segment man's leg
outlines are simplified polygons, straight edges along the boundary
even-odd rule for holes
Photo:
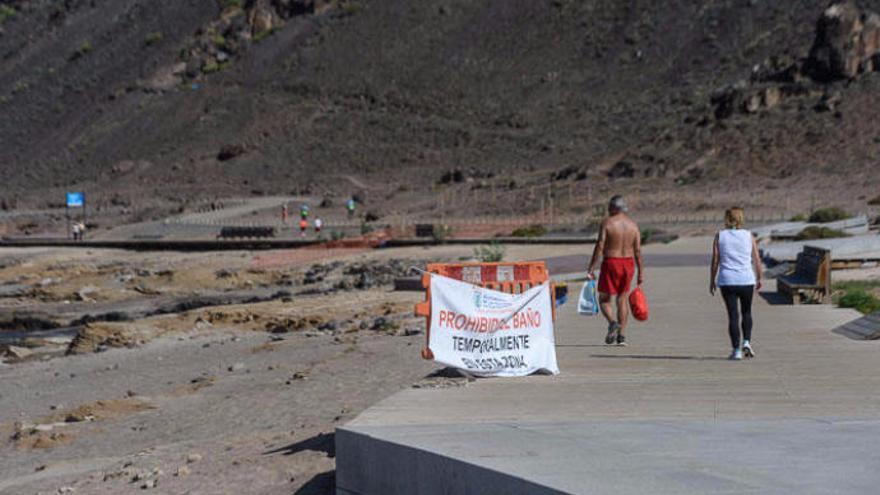
[[[608,332],[605,341],[606,344],[613,344],[616,339],[619,326],[614,316],[614,315],[611,303],[611,294],[600,292],[598,293],[601,312],[608,322]]]
[[[616,322],[612,309],[611,302],[611,296],[605,293],[599,292],[598,297],[601,311],[603,315],[606,319],[609,324]]]
[[[629,264],[624,266],[624,272],[622,275],[618,289],[618,294],[616,302],[617,306],[617,313],[619,325],[617,340],[618,345],[626,345],[625,333],[625,329],[628,322],[629,310],[629,294],[632,288],[632,281],[635,271],[635,266],[632,260]]]
[[[624,293],[617,296],[616,304],[617,306],[617,316],[619,324],[619,335],[623,337],[625,330],[628,321],[629,311],[628,299],[628,295]]]

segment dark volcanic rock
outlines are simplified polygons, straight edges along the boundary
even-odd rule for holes
[[[873,71],[880,53],[880,16],[870,11],[862,11],[852,0],[833,4],[824,11],[817,24],[816,35],[806,67],[807,72],[816,80],[823,81],[854,78],[861,72]]]
[[[621,160],[616,163],[608,173],[608,177],[613,179],[622,178],[630,178],[634,177],[635,173],[635,168],[631,162],[625,160]]]
[[[245,148],[240,145],[226,145],[222,147],[217,156],[218,161],[225,161],[230,160],[239,156],[245,153]]]

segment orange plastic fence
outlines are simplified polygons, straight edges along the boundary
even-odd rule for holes
[[[426,265],[426,273],[422,277],[422,285],[426,290],[426,300],[415,305],[415,315],[427,317],[425,346],[420,353],[424,359],[433,359],[433,354],[429,347],[430,337],[431,305],[430,273],[436,274],[459,280],[502,292],[514,294],[521,293],[542,284],[550,279],[549,273],[543,261],[536,262],[482,263],[435,263]],[[555,284],[551,283],[550,291],[554,322],[556,318],[555,305]]]

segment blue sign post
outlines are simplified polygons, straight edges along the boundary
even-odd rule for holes
[[[84,227],[86,220],[86,207],[85,192],[66,192],[66,213],[68,228],[68,236],[69,238],[72,232],[74,240],[81,240],[84,232]],[[70,208],[83,208],[83,216],[82,223],[77,225],[77,229],[71,230]]]
[[[75,207],[83,207],[85,203],[85,197],[84,193],[80,192],[68,192],[66,195],[66,205],[68,208]]]

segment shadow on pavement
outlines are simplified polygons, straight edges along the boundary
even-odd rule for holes
[[[791,299],[786,296],[777,292],[763,291],[758,293],[768,304],[773,305],[792,305]]]
[[[295,495],[334,495],[335,491],[335,471],[328,471],[315,476],[293,494]]]
[[[656,356],[652,355],[600,355],[594,354],[589,357],[599,358],[616,359],[633,359],[656,360],[686,360],[705,361],[716,360],[727,361],[727,357],[715,356],[668,356],[660,355]]]
[[[317,435],[289,445],[265,452],[264,455],[267,455],[280,453],[284,455],[293,455],[305,451],[313,451],[326,453],[328,457],[335,457],[335,433],[321,433]]]

